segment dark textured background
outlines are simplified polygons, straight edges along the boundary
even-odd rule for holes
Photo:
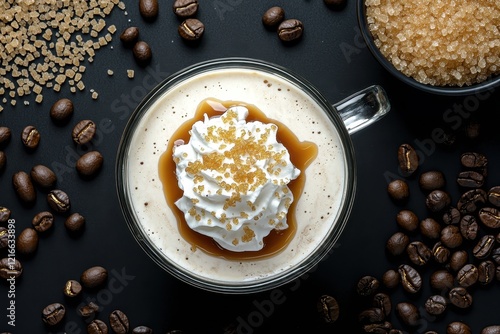
[[[470,97],[439,97],[418,91],[394,80],[372,57],[359,34],[354,1],[350,0],[342,11],[329,10],[321,0],[283,1],[201,1],[198,17],[207,27],[199,45],[191,46],[181,41],[177,33],[178,20],[171,11],[171,1],[161,1],[159,19],[149,24],[138,15],[136,0],[127,4],[127,15],[117,8],[106,21],[115,24],[118,30],[111,45],[98,51],[94,63],[89,65],[83,79],[88,89],[73,95],[66,90],[58,94],[46,90],[43,104],[7,106],[0,116],[0,125],[10,126],[14,137],[5,149],[8,159],[7,167],[0,176],[0,205],[11,208],[18,232],[31,225],[33,215],[48,208],[40,191],[35,207],[27,209],[21,206],[12,188],[11,177],[18,170],[29,171],[33,165],[40,163],[61,168],[58,186],[70,195],[72,202],[72,212],[79,212],[87,218],[86,230],[79,238],[69,237],[63,225],[64,217],[56,216],[55,228],[41,236],[37,252],[30,258],[18,257],[24,266],[24,273],[16,282],[16,328],[6,325],[8,284],[0,283],[0,330],[16,333],[85,333],[86,322],[76,314],[78,304],[94,299],[102,307],[97,317],[107,322],[109,312],[119,308],[128,315],[132,327],[145,324],[160,334],[177,328],[186,333],[223,333],[225,327],[233,323],[240,328],[240,333],[354,333],[360,330],[356,319],[359,312],[372,304],[369,299],[356,296],[355,285],[360,277],[370,274],[380,278],[387,269],[394,268],[406,259],[388,259],[384,247],[386,239],[397,230],[395,215],[402,207],[392,203],[385,190],[389,179],[399,177],[396,156],[397,147],[404,142],[414,145],[421,154],[420,171],[438,169],[446,173],[448,191],[456,203],[460,191],[454,180],[460,169],[459,158],[462,152],[472,150],[486,154],[489,159],[489,173],[485,189],[500,184],[500,166],[498,120],[500,93],[496,91],[486,98]],[[140,249],[124,222],[116,195],[114,165],[118,144],[128,117],[145,92],[144,88],[185,67],[204,60],[228,56],[254,57],[284,66],[300,74],[314,85],[333,103],[371,84],[380,84],[385,88],[392,102],[391,113],[371,127],[352,136],[358,165],[358,187],[352,215],[335,249],[313,272],[290,284],[269,292],[247,295],[222,295],[202,291],[180,282],[162,270]],[[466,321],[477,334],[483,326],[499,323],[500,283],[496,281],[489,286],[472,288],[474,302],[470,309],[462,311],[450,307],[444,316],[437,318],[422,313],[423,319],[414,332],[421,333],[433,329],[444,334],[447,322],[458,320]],[[91,181],[81,179],[71,165],[82,152],[73,145],[70,134],[73,125],[80,119],[94,119],[101,130],[90,147],[101,151],[105,159],[103,170]],[[297,18],[303,21],[305,29],[302,41],[292,46],[282,45],[274,32],[265,29],[261,23],[261,14],[272,5],[282,5],[288,18]],[[61,290],[67,279],[78,279],[82,271],[93,265],[101,265],[109,269],[109,286],[99,291],[86,291],[75,301],[66,299]],[[117,35],[129,25],[139,26],[141,38],[151,45],[154,57],[148,69],[142,69],[136,65],[131,52],[121,46]],[[62,127],[55,126],[49,118],[49,107],[58,99],[67,96],[74,101],[76,111],[69,125]],[[316,300],[323,294],[334,296],[340,304],[340,317],[335,324],[325,324],[316,312]],[[419,295],[409,295],[398,288],[392,294],[394,304],[403,300],[415,302],[420,308],[432,292],[427,279],[436,266],[430,264],[421,269],[425,282]],[[61,302],[68,308],[65,320],[55,328],[46,328],[41,319],[41,311],[48,303]],[[38,127],[42,135],[40,146],[34,153],[25,152],[19,139],[21,130],[29,123]],[[421,220],[428,215],[416,177],[408,179],[411,190],[410,202],[403,206],[415,211]],[[480,138],[473,140],[464,137],[459,127],[474,118],[482,123]],[[437,143],[432,134],[446,128],[456,128],[457,142],[450,146]],[[451,111],[456,104],[472,110],[461,116]],[[135,80],[126,78],[126,69],[136,69]],[[92,88],[100,93],[96,101],[89,96]],[[389,319],[399,328],[400,324],[393,312]],[[106,69],[113,69],[115,76],[107,77]]]

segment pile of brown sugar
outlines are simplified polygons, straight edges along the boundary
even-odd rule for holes
[[[496,0],[366,0],[366,12],[368,24],[376,45],[384,56],[402,73],[422,83],[437,86],[459,86],[470,85],[487,80],[490,76],[500,74],[500,3]]]
[[[16,105],[18,99],[24,99],[24,104],[29,104],[28,96],[33,94],[35,102],[39,103],[43,102],[43,91],[45,87],[59,92],[63,85],[67,85],[72,93],[84,90],[85,85],[81,78],[86,69],[85,64],[93,62],[96,51],[110,42],[117,28],[113,25],[107,26],[105,19],[116,6],[124,11],[126,5],[118,0],[2,0],[0,4],[0,55],[2,62],[0,69],[0,111],[4,110],[1,104]]]

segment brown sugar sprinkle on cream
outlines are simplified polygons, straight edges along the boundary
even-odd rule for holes
[[[112,41],[112,34],[117,31],[114,25],[107,27],[105,19],[112,11],[115,6],[124,9],[125,5],[118,0],[5,0],[0,2],[0,55],[2,59],[0,70],[0,97],[8,95],[13,106],[17,98],[24,98],[33,93],[35,102],[39,103],[43,102],[43,88],[49,88],[57,92],[67,86],[72,93],[76,92],[76,88],[83,90],[85,86],[82,80],[82,75],[85,71],[85,62],[92,63],[97,50]],[[2,103],[7,103],[8,99],[2,99]]]
[[[470,85],[484,81],[489,77],[500,73],[500,8],[498,0],[366,0],[366,12],[368,25],[376,45],[384,56],[400,71],[407,76],[412,77],[419,82],[436,86],[459,86]]]

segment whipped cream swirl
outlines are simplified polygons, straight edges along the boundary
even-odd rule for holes
[[[287,185],[292,180],[297,178],[301,172],[291,163],[288,150],[276,140],[277,124],[265,124],[259,121],[246,122],[249,110],[241,105],[228,108],[220,117],[209,118],[206,114],[203,121],[195,122],[190,132],[191,137],[188,143],[176,143],[173,154],[179,187],[183,190],[183,196],[175,204],[183,212],[188,226],[192,229],[215,240],[221,247],[236,252],[261,250],[264,246],[263,240],[273,229],[282,230],[288,228],[287,213],[293,201],[293,195]]]

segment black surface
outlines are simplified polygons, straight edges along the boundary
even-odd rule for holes
[[[38,251],[29,258],[17,256],[24,266],[24,273],[15,283],[15,298],[8,298],[8,284],[0,283],[0,330],[15,333],[85,333],[86,322],[76,314],[77,305],[94,299],[103,307],[96,317],[107,322],[110,312],[119,308],[129,316],[131,326],[148,325],[158,334],[179,328],[185,333],[222,333],[229,324],[239,325],[240,333],[360,333],[356,317],[361,310],[371,305],[370,299],[358,297],[355,290],[357,280],[368,273],[380,278],[387,269],[394,268],[406,259],[389,259],[384,248],[385,240],[398,229],[394,216],[403,207],[412,208],[421,219],[428,215],[416,178],[408,178],[411,190],[410,202],[403,206],[393,205],[385,190],[389,179],[399,177],[396,155],[397,147],[404,142],[412,144],[422,153],[419,171],[438,169],[446,173],[447,188],[456,203],[460,191],[454,180],[460,168],[459,157],[462,152],[472,150],[486,154],[489,159],[489,174],[485,188],[500,184],[499,134],[498,130],[500,93],[496,91],[487,96],[439,97],[418,91],[397,81],[380,66],[366,48],[358,29],[354,0],[340,11],[329,10],[322,1],[291,1],[277,0],[274,4],[283,6],[287,17],[301,19],[305,27],[303,39],[294,45],[283,45],[274,33],[261,25],[261,15],[271,4],[264,1],[221,0],[201,2],[198,16],[207,26],[201,43],[193,46],[182,42],[177,33],[178,21],[167,2],[160,2],[160,15],[155,22],[146,22],[139,16],[135,1],[127,5],[127,14],[116,8],[107,21],[119,28],[111,45],[99,50],[84,76],[87,89],[82,93],[46,93],[42,104],[7,106],[0,116],[0,125],[11,127],[14,137],[4,150],[8,158],[7,167],[0,176],[0,205],[11,209],[18,233],[30,224],[35,213],[48,208],[41,191],[33,208],[22,207],[12,188],[11,176],[18,170],[29,171],[33,165],[40,163],[60,167],[58,185],[72,198],[72,211],[82,213],[88,219],[85,231],[78,237],[69,236],[63,225],[63,217],[57,214],[54,229],[41,236]],[[380,84],[385,88],[392,102],[392,111],[378,123],[352,136],[358,165],[358,188],[351,218],[335,249],[314,271],[291,284],[272,291],[247,295],[223,295],[201,291],[178,281],[162,270],[141,250],[126,226],[119,207],[115,187],[114,162],[120,137],[128,117],[144,93],[144,88],[185,67],[204,60],[227,56],[255,57],[287,67],[309,80],[333,103],[371,84]],[[423,333],[431,328],[443,334],[449,321],[462,320],[471,326],[473,333],[479,333],[483,326],[499,323],[500,282],[496,281],[487,287],[475,287],[473,307],[462,311],[450,307],[443,317],[430,317],[421,309],[423,320],[412,332]],[[72,125],[82,119],[93,119],[98,123],[99,135],[90,147],[101,151],[105,160],[103,168],[94,180],[82,180],[72,167],[76,157],[83,153],[74,146],[70,136]],[[95,265],[103,265],[110,273],[107,289],[86,292],[76,301],[66,299],[61,290],[67,279],[79,279],[82,270]],[[138,68],[130,51],[121,46],[118,35],[128,25],[139,26],[141,38],[151,44],[154,56],[149,68]],[[52,103],[62,97],[70,97],[75,103],[75,113],[68,126],[55,126],[47,114]],[[335,324],[325,324],[316,312],[316,300],[323,294],[333,295],[340,303],[340,317]],[[394,304],[405,299],[420,306],[432,292],[427,279],[435,266],[431,264],[421,269],[425,283],[419,295],[408,295],[399,287],[392,294]],[[68,309],[64,321],[55,328],[45,327],[40,317],[42,308],[53,302],[63,302]],[[42,134],[41,146],[33,153],[25,152],[19,139],[22,128],[30,124],[37,126]],[[482,123],[480,138],[473,140],[465,137],[459,128],[473,117]],[[456,127],[457,142],[450,146],[439,143],[433,138],[435,131]],[[7,325],[8,303],[15,300],[15,327]],[[128,79],[125,72],[130,68],[135,69],[135,80]],[[389,319],[397,327],[402,327],[394,312]],[[99,98],[93,101],[89,95],[92,88],[99,92]],[[464,106],[462,115],[452,111],[455,105]],[[112,69],[116,75],[108,78],[106,69]]]

